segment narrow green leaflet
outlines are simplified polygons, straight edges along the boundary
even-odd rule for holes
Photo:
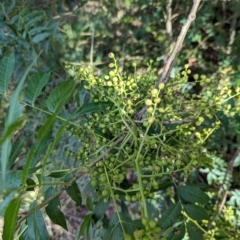
[[[191,239],[198,240],[202,240],[203,238],[203,233],[197,226],[190,222],[188,222],[186,223],[187,229],[188,234],[190,238]]]
[[[93,211],[93,206],[92,199],[89,197],[87,197],[86,202],[87,209],[90,211]]]
[[[66,189],[66,191],[68,194],[72,199],[73,200],[80,206],[82,205],[82,200],[81,193],[76,182],[74,182],[71,186]]]
[[[89,215],[85,215],[80,227],[78,234],[78,239],[82,236],[84,236],[84,234],[87,238],[88,240],[89,234],[89,229],[92,222],[92,214],[87,214]]]
[[[187,201],[191,202],[192,203],[196,203],[196,202],[200,204],[207,204],[209,200],[209,198],[207,194],[197,187],[187,186],[178,186],[177,189],[178,193],[181,197]]]
[[[109,102],[99,102],[97,103],[91,102],[89,103],[84,105],[77,110],[75,114],[77,115],[81,115],[88,114],[93,112],[102,111],[106,110],[107,108],[113,106],[113,103]]]
[[[15,131],[20,129],[24,126],[25,122],[26,122],[24,117],[21,117],[19,118],[4,129],[4,132],[0,138],[0,145],[2,145],[7,139],[7,138],[12,136]]]
[[[45,209],[47,214],[53,223],[54,223],[61,226],[62,227],[66,230],[68,230],[66,220],[64,215],[60,210],[60,201],[58,197],[55,197],[54,199],[50,201],[48,205]],[[53,188],[51,186],[46,192],[45,196],[45,200],[51,197],[55,192]]]
[[[94,215],[95,218],[99,220],[100,219],[104,216],[104,214],[106,211],[109,205],[109,202],[104,202],[104,198],[101,198],[96,204],[93,211]]]
[[[206,210],[202,207],[192,204],[184,204],[183,207],[184,205],[184,210],[189,217],[194,220],[199,221],[206,219],[208,219],[208,214]]]
[[[43,40],[50,36],[51,34],[51,32],[45,32],[38,34],[33,37],[32,40],[33,43],[38,43]]]
[[[142,225],[141,219],[136,220],[132,220],[130,216],[129,217],[129,213],[120,213],[120,217],[122,221],[122,224],[124,228],[125,233],[132,235],[133,234],[135,230],[139,229],[143,226]]]
[[[39,210],[35,212],[27,218],[27,226],[28,224],[27,233],[29,239],[34,240],[48,240],[50,239],[44,220],[42,214],[40,210]]]
[[[9,204],[11,200],[15,197],[15,192],[12,192],[4,198],[5,199],[1,201],[0,204],[0,216],[3,217],[4,215],[5,210]]]
[[[28,82],[27,87],[25,91],[25,97],[26,101],[30,103],[30,104],[34,104],[35,101],[40,94],[41,94],[43,87],[45,87],[47,83],[48,82],[51,75],[51,72],[47,72],[43,73],[41,72],[37,72],[32,76]]]
[[[121,228],[120,224],[117,224],[117,225],[109,227],[105,232],[103,239],[114,240],[112,239],[116,240],[120,240],[124,239],[124,238]]]
[[[6,128],[12,125],[19,117],[22,111],[22,106],[19,102],[19,98],[20,94],[25,82],[25,80],[29,72],[34,64],[36,63],[38,56],[35,58],[32,63],[27,69],[22,77],[11,98],[7,116],[5,122],[5,126]],[[2,145],[1,154],[1,160],[2,180],[3,188],[5,188],[5,184],[6,172],[8,164],[9,157],[12,149],[11,137],[9,136],[4,142]]]
[[[15,61],[14,54],[10,54],[12,55],[6,56],[1,60],[0,65],[0,92],[5,93],[8,87],[9,82],[14,69]]]
[[[10,168],[14,163],[17,158],[20,154],[20,152],[21,152],[24,145],[24,138],[22,138],[20,139],[13,144],[10,156],[8,163],[8,168]]]
[[[50,111],[53,112],[57,113],[69,100],[72,96],[75,89],[75,85],[73,82],[69,81],[64,81],[66,82],[63,82],[57,87],[53,90],[47,100],[47,106]]]
[[[21,200],[20,195],[12,200],[11,201],[5,211],[4,218],[4,222],[2,239],[7,240],[13,240],[15,231],[16,223]]]
[[[118,217],[116,213],[114,213],[110,219],[109,223],[109,227],[105,232],[103,239],[109,239],[120,240],[124,239],[123,234],[121,227],[119,223],[119,221]]]
[[[51,132],[47,134],[49,135],[44,136],[44,138],[39,141],[37,139],[37,142],[29,149],[26,161],[23,168],[22,179],[22,184],[25,184],[26,180],[27,180],[28,174],[29,169],[35,167],[39,162],[44,154],[46,154],[46,151],[49,145],[49,141],[51,137]]]
[[[51,171],[49,175],[47,176],[51,177],[56,178],[61,178],[67,175],[68,173],[69,175],[69,169],[64,169],[60,170],[55,170]]]
[[[43,126],[39,129],[37,137],[38,139],[38,141],[40,141],[46,137],[50,132],[52,130],[53,126],[56,121],[56,116],[57,118],[56,114],[54,114],[48,118],[45,122]]]
[[[175,204],[165,211],[165,212],[159,221],[159,225],[163,228],[167,228],[169,227],[177,220],[181,213],[181,205],[179,201],[177,204]]]

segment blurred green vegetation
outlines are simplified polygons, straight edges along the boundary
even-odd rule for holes
[[[169,32],[166,26],[168,15],[167,0],[116,0],[112,1],[104,0],[81,1],[75,0],[61,0],[57,1],[45,0],[34,1],[16,0],[9,1],[5,0],[0,3],[0,54],[1,58],[11,53],[15,54],[16,64],[11,89],[15,87],[27,67],[32,63],[34,58],[42,51],[37,68],[32,70],[32,74],[39,70],[52,72],[51,80],[44,89],[41,100],[37,100],[36,107],[42,107],[47,95],[62,81],[73,77],[71,72],[65,70],[63,66],[68,62],[74,65],[80,65],[84,67],[92,65],[95,71],[100,75],[106,71],[109,64],[108,53],[113,52],[124,72],[134,73],[136,65],[141,72],[145,73],[149,63],[160,74],[169,55],[192,6],[192,1],[187,0],[177,1],[172,1],[170,21],[171,27]],[[183,48],[176,62],[171,71],[171,78],[184,69],[184,65],[188,64],[191,71],[186,86],[191,98],[207,89],[199,85],[193,86],[192,84],[199,76],[204,75],[212,79],[222,88],[230,84],[233,94],[240,85],[240,40],[240,1],[202,1],[195,21],[193,22],[184,42]],[[228,109],[220,109],[216,116],[222,124],[211,136],[205,144],[205,148],[221,158],[214,157],[216,168],[220,171],[222,176],[224,171],[217,163],[221,162],[221,167],[231,160],[240,142],[240,119],[239,114],[232,115],[224,112]],[[54,150],[54,157],[53,162],[56,166],[67,167],[76,165],[66,155],[66,150],[79,148],[80,145],[77,138],[68,139],[67,137],[60,141],[59,148]],[[25,111],[29,121],[22,134],[27,141],[25,149],[36,139],[36,133],[47,115],[36,109],[29,114],[27,107]],[[232,184],[233,196],[239,196],[235,188],[239,187],[239,164],[234,169]],[[240,112],[240,103],[231,99],[227,100],[227,108],[235,109],[236,114]],[[6,114],[7,102],[3,99],[0,119],[1,123],[1,131],[3,128],[3,120]],[[76,105],[73,101],[65,107],[72,111]],[[87,93],[82,91],[79,97],[84,100]],[[25,158],[20,157],[19,166],[24,162]],[[206,125],[211,124],[211,120],[206,120]],[[217,186],[223,183],[216,181]],[[235,199],[227,199],[231,203]],[[62,116],[68,116],[66,111]]]

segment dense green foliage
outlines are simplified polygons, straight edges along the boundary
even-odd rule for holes
[[[67,231],[71,228],[61,208],[65,204],[59,196],[65,192],[78,206],[86,208],[86,213],[76,230],[74,239],[80,239],[82,235],[87,239],[142,240],[169,239],[240,239],[240,194],[239,187],[240,87],[239,43],[236,39],[239,34],[239,16],[240,4],[234,1],[226,2],[214,1],[201,3],[195,20],[188,31],[182,50],[171,68],[169,81],[156,84],[191,9],[193,1],[147,1],[143,0],[107,1],[43,1],[27,4],[23,1],[2,1],[0,17],[1,28],[0,97],[1,103],[0,126],[1,168],[0,191],[0,214],[5,222],[1,232],[3,239],[59,239],[59,235],[52,237],[46,226],[48,216],[52,223],[60,226]]]

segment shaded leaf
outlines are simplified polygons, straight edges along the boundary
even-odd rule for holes
[[[159,225],[163,228],[167,228],[169,227],[177,220],[181,213],[181,205],[179,201],[178,203],[173,205],[168,209],[165,211],[163,215],[159,221]]]
[[[93,211],[93,206],[92,199],[89,197],[87,197],[86,201],[86,205],[88,209],[88,210]]]
[[[53,90],[47,100],[47,106],[50,111],[53,112],[57,113],[69,100],[72,96],[75,89],[75,85],[73,82],[69,81],[64,81],[66,82],[63,82],[57,87]]]
[[[45,223],[41,212],[42,211],[38,210],[35,212],[27,218],[27,226],[28,224],[27,233],[29,239],[34,240],[46,240],[50,239]]]
[[[11,54],[11,55],[3,57],[3,58],[0,63],[0,92],[1,92],[5,93],[8,87],[9,82],[14,69],[15,61],[14,54]]]
[[[0,145],[2,145],[5,140],[13,135],[14,132],[20,129],[24,126],[25,122],[26,122],[24,117],[21,117],[19,118],[15,121],[5,128],[4,132],[0,138]]]
[[[14,239],[14,235],[15,231],[16,223],[21,200],[20,195],[12,200],[11,201],[7,207],[5,211],[4,218],[3,234],[2,237],[3,239],[10,240]]]
[[[15,197],[15,192],[11,192],[10,194],[5,197],[3,201],[0,202],[0,216],[2,216],[3,218],[5,210],[9,204],[11,200]]]
[[[69,173],[69,169],[63,169],[61,170],[55,170],[51,171],[49,175],[47,176],[55,178],[60,178],[65,176]]]
[[[208,214],[206,210],[202,207],[192,204],[184,204],[183,207],[184,205],[184,210],[188,216],[194,220],[199,221],[206,219],[208,219]]]
[[[28,82],[27,87],[25,91],[25,98],[28,103],[33,104],[42,91],[42,90],[46,85],[51,75],[51,72],[47,72],[43,73],[42,72],[38,72],[34,74]]]
[[[180,225],[182,226],[173,229],[167,236],[167,238],[166,236],[167,240],[182,240],[184,238],[185,234],[185,225],[183,224]]]
[[[78,238],[80,238],[80,236],[84,236],[84,234],[87,238],[88,239],[89,234],[89,230],[92,220],[92,214],[88,214],[86,215],[85,215],[80,227],[78,235]]]
[[[22,138],[20,139],[13,144],[10,156],[8,163],[8,168],[10,168],[14,163],[17,158],[22,150],[24,143],[24,138]]]
[[[39,129],[37,137],[39,142],[45,138],[51,131],[55,122],[56,122],[56,114],[54,114],[48,118],[45,122],[43,126]]]
[[[73,184],[66,189],[66,191],[73,201],[74,200],[80,207],[82,204],[82,200],[81,193],[76,182],[73,183]]]
[[[19,98],[20,94],[25,82],[25,80],[28,74],[32,67],[36,62],[38,56],[33,59],[33,61],[24,73],[24,74],[20,80],[18,85],[15,90],[11,98],[7,116],[5,122],[5,127],[7,128],[16,121],[19,117],[23,107],[19,102]],[[3,187],[4,188],[6,176],[6,172],[8,164],[9,157],[11,152],[12,145],[10,136],[4,142],[2,145],[1,158],[2,179]]]
[[[191,239],[198,240],[202,240],[203,238],[203,233],[197,226],[190,222],[188,222],[186,223],[187,229],[188,234],[190,238]]]
[[[50,36],[52,34],[49,32],[45,32],[38,34],[33,37],[32,40],[33,43],[38,43],[43,40]]]
[[[76,115],[81,115],[88,114],[93,112],[102,111],[106,110],[107,108],[113,106],[113,103],[107,102],[99,102],[97,103],[91,102],[87,104],[86,104],[81,107],[76,111]]]
[[[117,215],[115,212],[110,219],[109,223],[109,227],[105,232],[103,238],[104,239],[109,239],[120,240],[124,239],[120,224],[119,225],[119,220]]]
[[[206,204],[209,200],[209,196],[207,194],[197,187],[187,186],[178,186],[177,189],[178,192],[181,197],[187,201],[192,202],[190,203],[194,203],[196,202],[200,204]]]
[[[28,176],[28,172],[30,168],[30,167],[34,167],[38,164],[41,159],[41,156],[45,154],[49,144],[49,141],[51,137],[51,133],[49,133],[49,134],[39,141],[39,140],[31,147],[28,153],[26,162],[25,163],[23,168],[22,179],[22,184],[24,185],[26,181]]]
[[[109,202],[104,202],[104,198],[101,198],[96,204],[93,211],[94,216],[97,220],[101,219],[104,215],[109,205]]]
[[[60,210],[60,201],[58,197],[55,197],[54,199],[50,201],[48,205],[45,209],[47,214],[53,223],[54,223],[61,226],[62,227],[66,230],[68,230],[66,220],[64,215]],[[51,187],[46,191],[45,195],[45,199],[47,199],[51,197],[55,192],[53,188]]]

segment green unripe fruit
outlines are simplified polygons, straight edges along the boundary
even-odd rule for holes
[[[131,200],[134,202],[137,201],[137,197],[134,195],[133,195]]]
[[[158,95],[158,89],[152,89],[151,92],[151,96],[153,97],[157,97]]]
[[[98,183],[97,180],[92,180],[91,183],[92,186],[95,187],[96,187]]]
[[[148,123],[151,124],[155,121],[155,117],[151,116],[153,117],[149,117],[148,119]]]
[[[158,87],[160,91],[161,90],[164,89],[165,85],[164,83],[160,83]]]
[[[115,58],[114,53],[112,53],[112,52],[108,54],[109,59],[110,58],[114,58],[114,56]]]
[[[160,227],[155,227],[153,230],[154,233],[160,233],[161,229]]]
[[[157,97],[155,98],[154,99],[154,103],[160,103],[161,101],[162,100],[158,97]]]
[[[142,221],[143,226],[147,226],[149,221],[148,220],[145,216],[144,218],[143,216]]]
[[[146,98],[145,103],[147,106],[151,106],[153,104],[152,101],[153,100],[147,99]]]
[[[131,196],[127,195],[125,197],[126,201],[130,202],[131,200]]]
[[[144,233],[144,229],[138,229],[140,230],[135,230],[134,233],[134,237],[138,239],[139,238],[143,237]]]
[[[85,167],[85,173],[89,173],[90,172],[90,168],[89,167]]]
[[[147,110],[148,113],[152,113],[154,111],[153,107],[148,107]]]
[[[107,181],[107,179],[106,175],[101,175],[100,180],[101,183],[103,183]]]
[[[132,240],[132,239],[131,235],[127,234],[125,235],[124,236],[124,240]]]
[[[153,229],[157,226],[157,222],[155,220],[150,220],[148,223],[148,227],[149,225],[150,229]]]
[[[106,189],[102,191],[102,196],[108,196],[109,195],[109,191]]]

